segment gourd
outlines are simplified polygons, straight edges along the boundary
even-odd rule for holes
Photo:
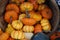
[[[1,28],[0,27],[0,36],[3,32]]]
[[[10,37],[6,40],[14,40],[14,39]]]
[[[17,20],[13,21],[12,24],[13,28],[18,30],[22,28],[23,27],[23,23],[21,21]]]
[[[23,31],[25,32],[29,32],[30,33],[34,31],[34,26],[27,26],[27,25],[23,27]]]
[[[11,33],[11,37],[15,39],[24,39],[24,37],[25,37],[23,32],[21,31],[14,31]]]
[[[37,3],[40,4],[45,3],[45,0],[37,0]]]

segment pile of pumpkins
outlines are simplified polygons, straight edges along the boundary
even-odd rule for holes
[[[52,17],[52,12],[51,9],[45,3],[46,0],[10,0],[8,5],[6,6],[6,10],[5,10],[6,11],[4,15],[4,20],[5,20],[5,22],[7,22],[8,24],[7,24],[7,27],[5,31],[7,34],[9,34],[10,37],[10,40],[15,40],[16,38],[17,40],[30,40],[32,38],[33,35],[39,32],[43,32],[43,31],[47,33],[47,32],[50,32],[51,31],[51,25],[49,20],[51,20]],[[6,38],[6,37],[5,37]],[[2,39],[1,40],[2,40]],[[5,40],[6,40],[6,39]]]

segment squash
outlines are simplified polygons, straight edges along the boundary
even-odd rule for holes
[[[7,40],[9,38],[9,34],[6,32],[1,35],[0,36],[0,40]]]
[[[23,31],[25,32],[29,32],[30,33],[34,31],[34,26],[27,26],[27,25],[23,27]]]
[[[49,22],[49,20],[44,18],[44,19],[41,20],[41,23],[40,21],[43,31],[48,32],[50,32],[51,28],[51,26]]]
[[[37,0],[38,5],[39,4],[41,4],[45,3],[45,0]]]
[[[20,5],[20,3],[22,3],[26,0],[10,0],[10,3],[17,3],[15,4]]]
[[[32,18],[36,20],[36,21],[40,21],[42,18],[42,16],[41,15],[36,13],[37,12],[32,11],[28,14],[30,14],[30,18]]]
[[[6,40],[14,40],[14,39],[10,37]]]
[[[19,19],[18,18],[18,14],[14,11],[9,11],[5,13],[4,20],[8,23],[12,23],[10,21],[12,17],[12,21]]]
[[[38,25],[35,25],[34,29],[34,33],[42,32],[42,28],[40,24],[36,24]]]
[[[21,12],[27,11],[25,10],[32,11],[33,9],[33,4],[32,4],[28,2],[25,2],[20,5]]]
[[[6,32],[10,34],[11,34],[12,30],[13,32],[14,30],[11,24],[8,24],[7,29],[6,27]]]
[[[26,14],[20,14],[19,16],[19,20],[20,20],[26,17]]]
[[[17,5],[15,4],[8,4],[6,8],[6,11],[8,11],[12,10],[18,13],[19,13],[19,9]]]
[[[21,31],[14,31],[11,33],[11,37],[15,39],[24,39],[24,37],[25,37],[23,32]]]
[[[21,21],[24,23],[22,24],[29,25],[31,25],[29,26],[36,24],[36,20],[35,20],[31,18],[23,18]]]
[[[52,10],[48,7],[47,7],[41,11],[42,16],[47,19],[51,19],[52,17]]]
[[[23,23],[21,21],[17,20],[13,21],[12,24],[13,28],[18,30],[22,28],[23,27]]]
[[[25,38],[31,40],[31,39],[34,34],[32,33],[23,33],[25,34]]]

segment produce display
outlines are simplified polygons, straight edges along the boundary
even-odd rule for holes
[[[53,16],[52,11],[46,3],[45,5],[45,1],[47,0],[9,0],[11,1],[7,4],[4,16],[4,20],[7,24],[6,27],[7,25],[5,32],[3,32],[0,28],[0,40],[31,40],[31,39],[33,36],[34,35],[37,33],[38,33],[42,32],[46,34],[47,33],[51,32],[52,28],[52,26],[50,22],[50,21],[52,17]]]

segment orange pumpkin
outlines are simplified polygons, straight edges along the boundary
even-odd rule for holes
[[[31,18],[23,18],[21,21],[24,23],[22,24],[28,25],[32,25],[36,24],[36,20],[35,20]]]
[[[20,5],[21,12],[27,11],[25,10],[32,11],[33,9],[33,4],[29,3],[30,2],[26,2]]]
[[[6,22],[10,23],[10,20],[12,16],[12,21],[15,20],[19,19],[18,18],[18,14],[14,11],[8,11],[7,13],[6,11],[4,18]]]
[[[14,40],[14,39],[10,37],[6,40]]]
[[[47,19],[51,19],[52,17],[52,12],[50,8],[46,8],[42,10],[41,13],[43,17]]]
[[[8,11],[12,10],[18,13],[19,13],[19,9],[17,5],[15,4],[8,4],[6,8],[6,11]]]
[[[35,25],[34,32],[35,33],[42,32],[42,28],[40,24],[36,24],[38,25]]]
[[[0,27],[0,36],[3,32]]]
[[[31,18],[35,19],[36,21],[40,21],[42,18],[43,17],[39,14],[33,11],[29,13]]]

